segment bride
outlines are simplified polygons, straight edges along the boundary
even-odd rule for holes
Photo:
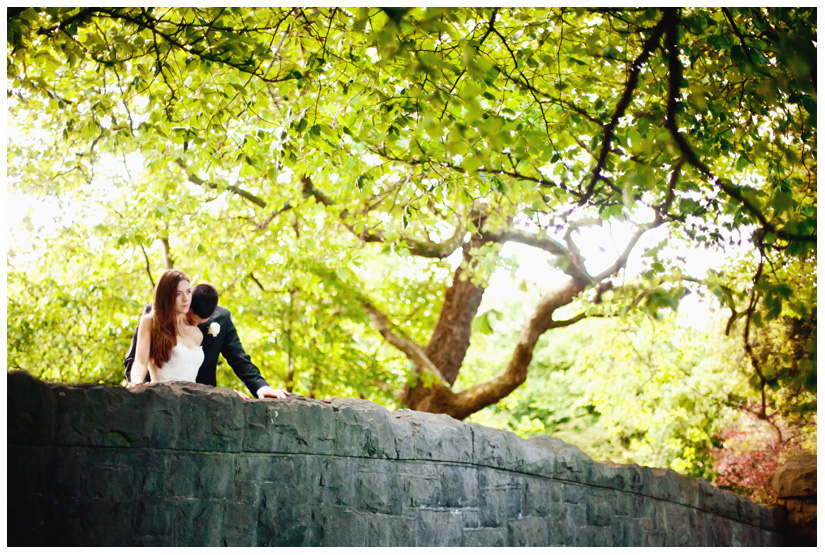
[[[131,373],[130,386],[142,384],[148,370],[152,382],[159,382],[179,380],[195,382],[200,367],[204,359],[204,353],[202,348],[203,334],[195,324],[187,316],[191,301],[191,288],[189,279],[184,273],[177,270],[166,270],[155,287],[152,310],[142,317],[139,325],[135,357]]]

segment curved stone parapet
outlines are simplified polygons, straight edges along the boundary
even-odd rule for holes
[[[406,410],[389,411],[369,401],[353,399],[314,400],[296,396],[287,399],[243,400],[230,390],[182,382],[139,387],[133,390],[101,385],[61,385],[41,382],[23,372],[8,373],[8,528],[10,545],[129,545],[196,546],[227,545],[358,546],[768,546],[781,544],[782,513],[669,470],[594,462],[578,448],[548,436],[525,441],[514,434],[438,415]]]

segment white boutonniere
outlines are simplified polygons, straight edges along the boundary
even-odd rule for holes
[[[220,333],[220,326],[217,322],[213,322],[208,326],[207,333],[215,337]]]

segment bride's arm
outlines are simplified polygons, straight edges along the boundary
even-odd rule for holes
[[[130,378],[130,385],[138,385],[142,384],[148,370],[148,365],[151,341],[152,313],[143,316],[139,325],[135,357]]]

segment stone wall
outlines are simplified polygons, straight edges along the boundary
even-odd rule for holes
[[[511,433],[457,421],[449,417],[406,410],[391,412],[371,402],[352,399],[313,400],[300,397],[244,401],[228,390],[186,383],[146,386],[133,391],[111,386],[46,384],[20,372],[8,374],[8,545],[124,545],[201,546],[224,545],[365,546],[508,546],[541,545],[592,546],[767,546],[780,544],[781,513],[669,470],[594,462],[577,448],[549,436],[526,441]]]
[[[787,526],[783,532],[785,546],[804,546],[808,547],[817,545],[817,459],[816,455],[805,455],[790,460],[777,470],[772,479],[772,486],[778,499],[778,504],[787,510]]]

